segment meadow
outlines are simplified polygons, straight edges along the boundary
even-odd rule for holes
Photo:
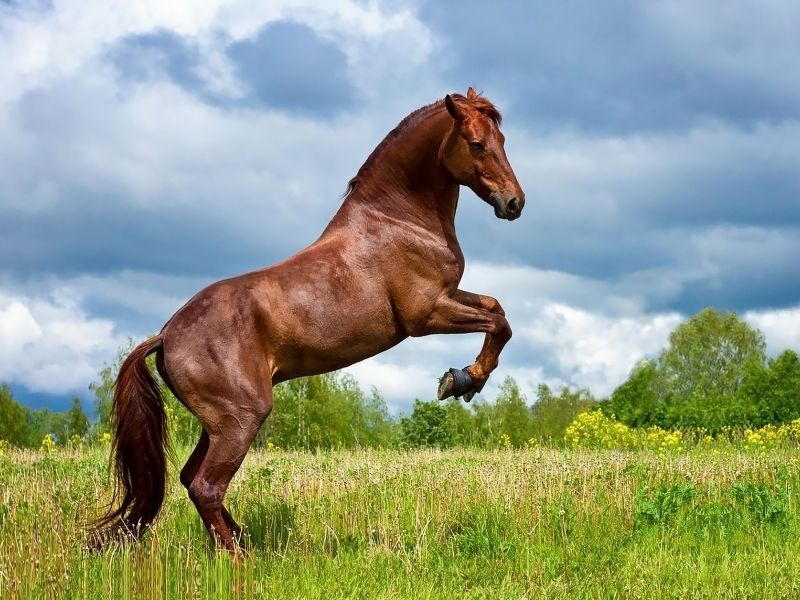
[[[11,598],[789,598],[800,597],[800,521],[796,497],[800,482],[800,452],[784,444],[764,452],[722,442],[681,450],[532,449],[296,452],[260,451],[249,454],[228,495],[229,510],[246,527],[248,555],[240,562],[215,551],[174,470],[168,497],[157,523],[140,543],[119,543],[100,554],[87,550],[86,521],[99,513],[110,495],[106,446],[37,451],[6,449],[0,460],[0,598]]]

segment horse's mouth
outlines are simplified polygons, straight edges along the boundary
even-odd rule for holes
[[[511,221],[515,220],[521,216],[521,211],[516,213],[507,209],[503,204],[501,200],[493,198],[491,204],[493,207],[496,218]]]

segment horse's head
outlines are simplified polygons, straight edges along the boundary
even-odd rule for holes
[[[442,145],[440,155],[445,166],[458,183],[468,187],[483,200],[494,207],[495,215],[499,218],[514,220],[520,216],[525,202],[525,196],[508,161],[504,148],[505,137],[499,130],[501,119],[499,111],[487,100],[470,88],[466,97],[457,94],[445,96],[445,107],[455,122],[452,130]]]

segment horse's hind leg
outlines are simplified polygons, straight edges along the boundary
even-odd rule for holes
[[[194,479],[207,453],[209,446],[209,436],[206,430],[202,429],[200,438],[198,443],[187,462],[181,471],[180,476],[180,481],[188,491],[190,484]],[[176,391],[172,382],[165,368],[163,354],[159,353],[156,358],[156,362],[159,372],[170,390],[189,410],[191,410],[181,398]],[[236,539],[241,539],[241,530],[238,525],[228,512],[223,505],[222,510],[223,518]]]
[[[181,471],[180,476],[180,480],[183,486],[188,490],[189,486],[195,477],[205,457],[209,447],[209,436],[205,429],[203,429],[198,443],[187,462]]]
[[[243,393],[227,395],[224,399],[217,397],[196,397],[190,402],[204,429],[197,447],[182,471],[181,478],[209,533],[216,543],[232,552],[236,551],[241,529],[222,504],[231,480],[238,470],[260,427],[272,408],[271,384],[261,388],[262,396],[258,397]]]
[[[209,446],[209,434],[203,429],[197,446],[192,453],[189,459],[181,471],[180,476],[180,480],[184,487],[188,490],[208,452]],[[241,541],[241,529],[223,505],[222,510],[223,521],[225,521],[236,540]]]

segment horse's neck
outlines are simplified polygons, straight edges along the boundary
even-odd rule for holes
[[[351,216],[360,212],[383,215],[395,221],[407,222],[448,238],[455,238],[455,214],[459,193],[459,187],[440,162],[439,149],[451,126],[449,119],[444,119],[439,115],[433,115],[399,137],[392,148],[388,149],[370,169],[369,177],[350,194],[328,228],[350,221],[345,215]]]

